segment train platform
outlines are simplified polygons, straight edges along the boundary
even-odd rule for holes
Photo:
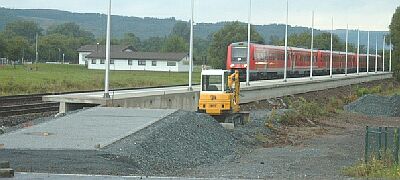
[[[197,106],[197,100],[200,89],[199,85],[193,86],[193,91],[189,91],[187,86],[181,86],[161,88],[152,88],[133,90],[110,91],[110,99],[103,98],[104,92],[100,91],[98,92],[43,96],[43,101],[60,102],[60,112],[64,112],[75,109],[74,105],[95,104],[104,106],[125,107],[155,108],[158,109],[176,109],[195,110]],[[363,72],[359,74],[348,74],[347,76],[343,74],[336,74],[332,76],[314,76],[312,80],[308,77],[298,78],[289,78],[285,83],[282,79],[270,80],[250,81],[250,86],[246,86],[246,83],[242,82],[241,87],[242,95],[241,102],[247,103],[265,98],[278,97],[298,93],[302,93],[317,90],[322,90],[328,88],[333,88],[353,84],[390,78],[392,77],[392,73],[387,72],[369,73]],[[270,91],[280,89],[277,93],[271,95]],[[267,96],[260,96],[259,93],[266,94],[270,94]],[[283,91],[281,91],[283,87],[288,87]],[[262,90],[269,91],[264,93]],[[300,86],[305,86],[300,88]]]
[[[97,107],[74,113],[27,128],[20,129],[0,136],[0,144],[2,144],[2,149],[21,150],[96,150],[107,146],[121,139],[137,132],[167,116],[175,112],[177,110],[155,110],[135,109],[109,108]]]

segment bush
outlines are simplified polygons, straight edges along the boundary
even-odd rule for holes
[[[373,94],[380,93],[382,90],[381,86],[376,86],[372,88],[358,88],[356,92],[357,96],[360,97],[361,97],[368,94]]]
[[[363,163],[359,163],[353,166],[345,168],[343,171],[343,174],[353,177],[363,177],[382,178],[399,179],[400,177],[400,167],[399,165],[391,164],[387,164],[385,161],[373,159],[367,164]]]
[[[292,102],[290,102],[290,108],[292,108],[281,115],[280,115],[278,119],[281,124],[289,126],[293,126],[310,125],[310,124],[314,125],[313,121],[317,118],[326,114],[325,110],[318,104],[315,102],[309,102],[303,98],[300,98]]]

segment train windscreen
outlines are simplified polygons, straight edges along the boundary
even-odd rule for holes
[[[232,62],[237,63],[247,63],[247,47],[233,47],[232,50]]]

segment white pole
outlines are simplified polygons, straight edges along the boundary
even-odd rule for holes
[[[313,52],[314,38],[314,11],[312,11],[312,24],[311,39],[311,51],[310,66],[310,80],[314,79],[313,78],[313,54],[314,56]]]
[[[105,76],[105,87],[104,98],[110,98],[109,89],[109,72],[110,66],[109,68],[110,60],[110,54],[111,30],[111,0],[109,0],[109,5],[107,23],[107,27],[106,44],[106,54],[105,71],[106,69]]]
[[[247,59],[246,76],[246,85],[249,86],[250,86],[250,55],[251,36],[251,14],[252,6],[252,2],[253,1],[249,0],[249,4],[248,21],[248,31],[247,54]]]
[[[360,31],[358,27],[358,35],[357,50],[357,75],[359,75],[359,68],[360,54]]]
[[[392,47],[391,38],[390,41],[390,46],[389,59],[390,57],[389,62],[389,72],[392,72]]]
[[[375,73],[379,72],[378,71],[378,38],[376,35],[376,46],[375,50],[376,48],[375,61]]]
[[[333,75],[333,71],[332,73],[333,69],[332,67],[333,63],[333,16],[332,18],[332,22],[331,37],[331,45],[330,60],[330,76],[332,79]]]
[[[63,64],[65,64],[65,54],[63,52]]]
[[[382,72],[385,72],[385,44],[386,38],[384,35],[383,41],[383,45],[382,60]]]
[[[288,21],[289,17],[288,19],[289,13],[289,0],[287,0],[287,4],[286,21],[285,38],[285,54],[284,71],[284,80],[282,81],[287,82],[287,73],[288,57]]]
[[[348,72],[348,37],[349,33],[348,29],[348,25],[347,23],[346,34],[346,51],[345,64],[346,62],[345,69],[345,76],[347,76]]]
[[[188,90],[191,91],[193,90],[192,85],[192,79],[193,61],[193,41],[194,25],[194,0],[192,0],[191,3],[191,13],[190,30],[190,50],[189,54],[190,58],[189,67],[189,85]]]
[[[36,65],[38,62],[38,33],[36,33],[36,47],[35,60]]]
[[[367,74],[369,74],[369,69],[370,55],[370,33],[368,30],[368,36],[367,40],[368,38],[367,43]]]

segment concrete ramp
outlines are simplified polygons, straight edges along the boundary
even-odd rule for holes
[[[9,133],[0,136],[0,144],[4,144],[3,149],[34,150],[95,150],[107,146],[136,132],[177,111],[175,110],[152,110],[136,109],[108,108],[96,107],[53,120],[27,128],[22,129]]]

